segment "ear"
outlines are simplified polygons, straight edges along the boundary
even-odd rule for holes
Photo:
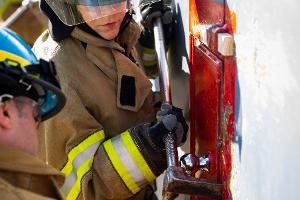
[[[0,125],[1,129],[10,129],[12,125],[12,115],[13,109],[12,111],[12,106],[11,102],[4,102],[2,106],[0,106]]]

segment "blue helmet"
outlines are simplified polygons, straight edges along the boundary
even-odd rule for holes
[[[38,60],[29,47],[20,37],[10,30],[2,27],[0,27],[0,95],[7,94],[14,96],[26,96],[34,100],[40,104],[40,115],[42,121],[51,117],[61,110],[66,103],[66,99],[64,95],[60,90],[60,86],[56,78],[56,70],[53,62],[48,62],[44,60]]]

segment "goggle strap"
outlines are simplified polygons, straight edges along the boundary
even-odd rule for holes
[[[40,59],[39,62],[39,64],[33,64],[26,66],[27,70],[31,72],[41,73],[45,75],[57,76],[55,75],[57,74],[53,61],[49,61],[49,62],[42,59]]]

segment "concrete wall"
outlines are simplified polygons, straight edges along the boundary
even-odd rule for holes
[[[235,35],[236,53],[237,60],[236,131],[235,143],[233,149],[233,168],[231,181],[232,199],[267,199],[299,199],[300,161],[300,108],[299,104],[300,92],[300,38],[299,34],[300,4],[298,0],[283,0],[273,1],[269,0],[251,1],[242,1],[228,0],[228,5],[237,15],[237,31]]]

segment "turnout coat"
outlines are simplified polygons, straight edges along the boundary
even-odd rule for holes
[[[144,72],[135,48],[136,43],[140,35],[140,27],[132,20],[116,40],[108,41],[75,27],[70,36],[60,42],[55,42],[47,31],[39,37],[33,49],[37,56],[44,59],[54,61],[62,88],[67,98],[67,103],[64,109],[57,115],[43,124],[40,128],[40,156],[49,163],[61,171],[67,177],[61,188],[67,199],[121,199],[153,199],[153,190],[150,184],[165,168],[165,153],[151,143],[146,135],[139,134],[139,129],[129,129],[140,124],[147,126],[155,120],[156,109],[159,99],[151,90],[151,84]]]
[[[7,200],[46,200],[55,199],[62,200],[63,198],[60,192],[57,184],[63,182],[63,175],[58,171],[52,167],[46,164],[42,161],[30,155],[17,150],[12,149],[6,146],[0,145],[0,198]]]

